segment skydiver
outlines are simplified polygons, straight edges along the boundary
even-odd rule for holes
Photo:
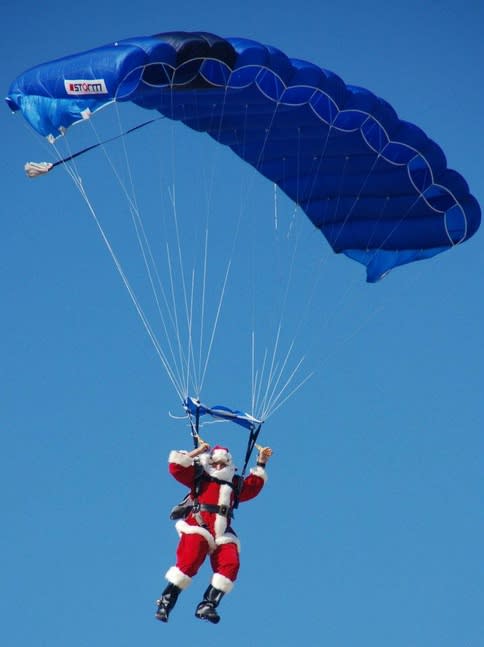
[[[174,478],[191,489],[191,495],[197,504],[186,517],[178,520],[175,526],[180,538],[176,553],[176,565],[170,567],[165,575],[169,583],[157,602],[156,618],[163,622],[167,621],[181,591],[186,589],[209,554],[213,573],[211,581],[195,611],[195,616],[215,624],[221,619],[216,610],[223,596],[231,591],[239,570],[239,540],[231,525],[234,504],[252,499],[259,494],[267,479],[266,464],[272,453],[271,448],[260,448],[256,465],[244,479],[235,475],[236,469],[228,449],[217,445],[212,448],[203,441],[199,447],[191,451],[171,451],[169,455],[169,471]]]

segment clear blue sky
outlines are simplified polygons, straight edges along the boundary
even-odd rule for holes
[[[181,412],[178,401],[82,201],[63,172],[35,181],[25,179],[22,168],[26,160],[54,159],[48,147],[5,107],[0,119],[2,135],[1,318],[0,573],[1,643],[9,647],[147,647],[167,643],[208,645],[221,640],[240,645],[359,647],[480,647],[484,633],[482,579],[482,435],[484,427],[483,274],[482,232],[459,248],[434,259],[395,270],[380,284],[368,286],[361,266],[333,255],[321,236],[303,234],[305,251],[290,292],[304,295],[315,257],[323,260],[314,299],[295,343],[314,377],[268,421],[261,440],[275,448],[267,488],[257,500],[239,509],[235,526],[242,540],[242,570],[235,588],[221,603],[222,623],[216,627],[196,621],[192,611],[211,577],[205,567],[179,602],[167,626],[153,620],[154,601],[164,585],[163,574],[173,561],[177,538],[167,511],[184,492],[166,473],[168,450],[190,445],[183,423],[168,417]],[[401,117],[419,125],[444,148],[449,165],[464,175],[478,201],[483,205],[484,9],[481,1],[409,0],[328,3],[314,0],[231,3],[216,1],[169,6],[149,0],[129,4],[88,0],[78,5],[27,2],[2,9],[1,84],[5,95],[13,77],[37,63],[130,36],[173,30],[200,30],[255,39],[334,71],[349,83],[365,86],[394,105]],[[240,376],[251,357],[238,336],[248,309],[241,276],[233,272],[206,390],[208,401],[246,407],[249,383]],[[226,159],[214,178],[214,212],[221,221],[240,203],[239,165]],[[200,154],[188,133],[177,144],[179,211],[191,213],[203,200],[190,192],[192,164]],[[251,179],[245,210],[274,229],[272,186]],[[84,166],[99,181],[93,189],[109,218],[117,217],[118,201],[101,181],[95,154]],[[257,264],[263,320],[279,286],[277,275],[265,283]],[[158,209],[159,189],[141,182],[140,201],[147,212]],[[239,445],[236,429],[207,429],[207,439]],[[280,198],[278,205],[279,232],[289,230],[292,208]],[[169,143],[173,127],[159,124],[154,132]],[[132,136],[133,156],[140,155],[136,138]],[[224,258],[223,240],[214,262]]]

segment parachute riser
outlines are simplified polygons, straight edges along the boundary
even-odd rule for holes
[[[200,443],[201,439],[199,434],[200,416],[200,408],[197,406],[194,417],[188,410],[188,415],[190,423],[191,429],[191,434],[195,450],[197,449]]]
[[[192,398],[187,398],[183,404],[189,419],[191,430],[191,434],[195,449],[199,446],[200,442],[204,442],[199,435],[200,420],[200,416],[209,413],[219,418],[221,414],[221,408],[209,408],[202,405],[198,399]],[[242,425],[249,430],[249,437],[242,470],[240,475],[242,479],[246,472],[248,464],[252,455],[254,448],[263,449],[256,443],[261,430],[263,422],[254,418],[249,419],[245,418],[246,424]],[[233,418],[227,418],[233,422],[238,422]],[[225,411],[229,411],[227,408]]]

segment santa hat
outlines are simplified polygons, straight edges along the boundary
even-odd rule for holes
[[[219,445],[215,445],[212,449],[210,453],[210,462],[215,463],[222,462],[228,465],[232,463],[232,457],[228,449]]]

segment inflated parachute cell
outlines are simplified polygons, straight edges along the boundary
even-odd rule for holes
[[[11,86],[6,102],[14,110],[21,110],[28,122],[42,135],[56,137],[73,124],[108,103],[130,101],[143,108],[155,110],[198,131],[202,131],[226,146],[272,181],[303,209],[314,225],[319,228],[335,252],[341,252],[366,266],[368,282],[376,281],[395,266],[431,257],[464,241],[474,234],[480,225],[480,208],[461,175],[448,169],[443,151],[414,124],[400,120],[392,106],[366,89],[345,84],[336,74],[305,61],[289,58],[278,49],[241,38],[223,38],[207,33],[171,32],[148,37],[132,38],[37,66],[17,78]]]

